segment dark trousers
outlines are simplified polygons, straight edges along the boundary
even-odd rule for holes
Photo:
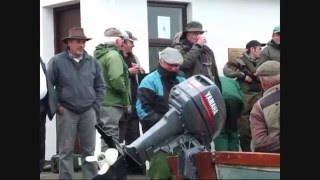
[[[125,118],[120,119],[119,124],[119,142],[123,143],[123,140],[125,140],[125,144],[128,145],[130,144],[140,137],[139,124],[139,120],[137,116],[126,114]],[[138,166],[130,167],[131,174],[145,174],[145,171],[146,167],[144,163],[141,167]]]
[[[251,146],[251,139],[252,141],[251,133],[249,117],[250,117],[250,113],[252,109],[253,106],[258,99],[261,98],[261,92],[244,92],[244,108],[242,112],[241,116],[238,122],[239,138],[240,142],[241,150],[245,152],[250,152],[252,151]]]
[[[226,122],[225,126],[227,129],[231,129],[233,131],[238,131],[238,127],[237,122],[238,124],[238,119],[240,118],[243,104],[240,101],[236,100],[227,100],[225,101],[226,107]]]
[[[40,147],[39,162],[40,174],[44,166],[45,162],[45,151],[46,127],[46,110],[47,112],[46,100],[44,99],[45,100],[40,100],[40,128],[39,133],[40,131],[39,138],[40,138],[39,141]]]
[[[156,123],[152,122],[145,120],[146,121],[141,121],[142,128],[142,132],[144,133],[150,129],[150,128]]]
[[[139,119],[136,111],[135,108],[133,108],[131,113],[126,112],[124,113],[124,117],[120,119],[119,124],[119,142],[122,143],[125,141],[125,145],[128,145],[135,141],[136,139],[140,137],[139,124]]]
[[[121,119],[119,123],[119,130],[120,128],[119,136],[119,141],[122,142],[125,140],[125,144],[128,145],[135,141],[136,139],[140,137],[139,125],[139,121],[138,117],[130,115],[126,115],[126,118]]]

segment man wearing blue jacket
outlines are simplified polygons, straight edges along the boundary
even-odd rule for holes
[[[160,120],[165,114],[169,109],[169,95],[170,91],[174,85],[176,85],[185,80],[185,78],[178,74],[179,68],[183,61],[183,58],[180,52],[176,49],[168,47],[159,53],[159,65],[157,69],[146,76],[142,81],[138,88],[137,93],[137,99],[136,107],[139,118],[142,125],[143,134],[148,130]],[[172,178],[167,160],[168,154],[164,152],[160,151],[153,158],[150,163],[150,167],[147,173],[151,179],[168,179]]]

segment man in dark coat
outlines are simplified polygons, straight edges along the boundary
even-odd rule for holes
[[[280,25],[275,27],[274,28],[272,34],[272,39],[268,42],[266,47],[262,50],[260,59],[261,59],[260,65],[261,64],[266,61],[273,60],[280,62]]]
[[[47,78],[47,73],[45,65],[40,56],[40,131],[40,137],[39,141],[40,147],[40,157],[39,155],[40,161],[40,165],[39,163],[40,169],[40,174],[42,170],[45,162],[45,151],[46,121],[46,115],[48,115],[49,119],[52,120],[52,119],[55,114],[57,107],[57,102],[55,92],[51,83]]]
[[[97,122],[101,104],[106,91],[106,87],[101,68],[96,58],[90,55],[84,50],[86,42],[91,39],[85,36],[83,28],[79,27],[74,27],[69,30],[69,36],[61,40],[68,45],[67,50],[52,57],[48,64],[48,78],[54,86],[57,94],[58,102],[57,118],[56,122],[57,126],[57,137],[59,152],[59,179],[74,179],[73,152],[77,133],[79,136],[82,160],[81,163],[82,179],[90,179],[97,175],[96,163],[85,161],[86,156],[93,156],[95,151],[96,141],[96,131],[95,126]]]
[[[216,63],[213,51],[206,45],[207,43],[205,36],[203,36],[204,31],[200,22],[192,21],[187,24],[185,31],[181,32],[177,33],[175,37],[173,42],[174,44],[174,48],[178,49],[181,54],[182,54],[183,58],[183,62],[181,66],[180,65],[180,70],[185,73],[186,79],[194,75],[201,74],[207,77],[213,81],[218,87],[220,91],[222,90]],[[180,39],[179,37],[180,33],[181,33]]]
[[[262,97],[262,91],[260,81],[256,76],[255,72],[259,65],[260,60],[260,56],[262,48],[265,44],[261,43],[256,40],[250,40],[246,45],[247,51],[243,53],[243,56],[234,60],[228,61],[225,65],[223,71],[224,75],[230,78],[236,78],[236,79],[240,85],[244,100],[244,108],[242,112],[240,120],[238,122],[238,130],[240,135],[239,138],[240,142],[241,150],[247,152],[252,151],[251,146],[251,133],[250,129],[249,116],[253,105],[258,99]]]

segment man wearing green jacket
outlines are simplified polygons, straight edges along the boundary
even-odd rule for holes
[[[261,59],[260,65],[261,64],[266,61],[270,60],[274,60],[280,62],[280,25],[275,27],[274,28],[272,34],[272,40],[268,42],[266,47],[262,50],[260,59]]]
[[[175,35],[172,46],[180,51],[183,57],[183,62],[181,65],[180,70],[184,72],[186,78],[199,74],[203,75],[207,77],[215,83],[218,87],[221,92],[221,81],[220,83],[215,57],[213,52],[209,46],[207,46],[207,41],[205,36],[203,35],[204,31],[201,23],[197,21],[192,21],[187,24],[187,26],[183,32],[179,32]]]
[[[123,38],[127,36],[125,32],[121,32],[121,31],[115,28],[108,28],[104,33],[105,37],[105,41],[103,44],[99,44],[94,51],[94,55],[98,60],[101,64],[103,72],[103,76],[105,80],[106,84],[106,94],[103,100],[102,106],[100,110],[100,120],[103,125],[103,129],[108,133],[118,140],[119,138],[119,123],[120,119],[125,118],[128,113],[130,113],[131,109],[129,93],[129,80],[128,67],[122,57],[120,53],[121,46],[123,42]],[[101,146],[101,151],[105,152],[108,147],[102,139]]]
[[[239,84],[236,80],[226,77],[221,76],[220,79],[222,87],[222,93],[226,106],[226,122],[224,127],[221,131],[220,135],[214,140],[215,146],[215,150],[218,151],[239,151],[239,147],[238,130],[237,122],[241,115],[241,112],[244,106],[243,97],[241,89]]]

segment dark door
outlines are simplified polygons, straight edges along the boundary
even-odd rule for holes
[[[61,52],[65,50],[66,46],[61,40],[63,38],[67,36],[68,36],[68,30],[73,27],[81,27],[80,20],[80,4],[78,3],[79,4],[70,5],[57,8],[54,9],[54,18],[55,38],[55,52],[56,54]]]
[[[55,43],[55,54],[57,54],[65,50],[67,45],[60,40],[68,35],[68,30],[73,27],[81,27],[80,20],[80,4],[78,3],[79,4],[70,5],[57,8],[54,9],[54,23],[55,39],[54,37]],[[77,137],[75,142],[74,153],[77,154],[81,154],[80,143],[78,136]],[[57,145],[58,143],[58,137],[57,139]],[[58,152],[58,146],[57,148],[57,154]]]

